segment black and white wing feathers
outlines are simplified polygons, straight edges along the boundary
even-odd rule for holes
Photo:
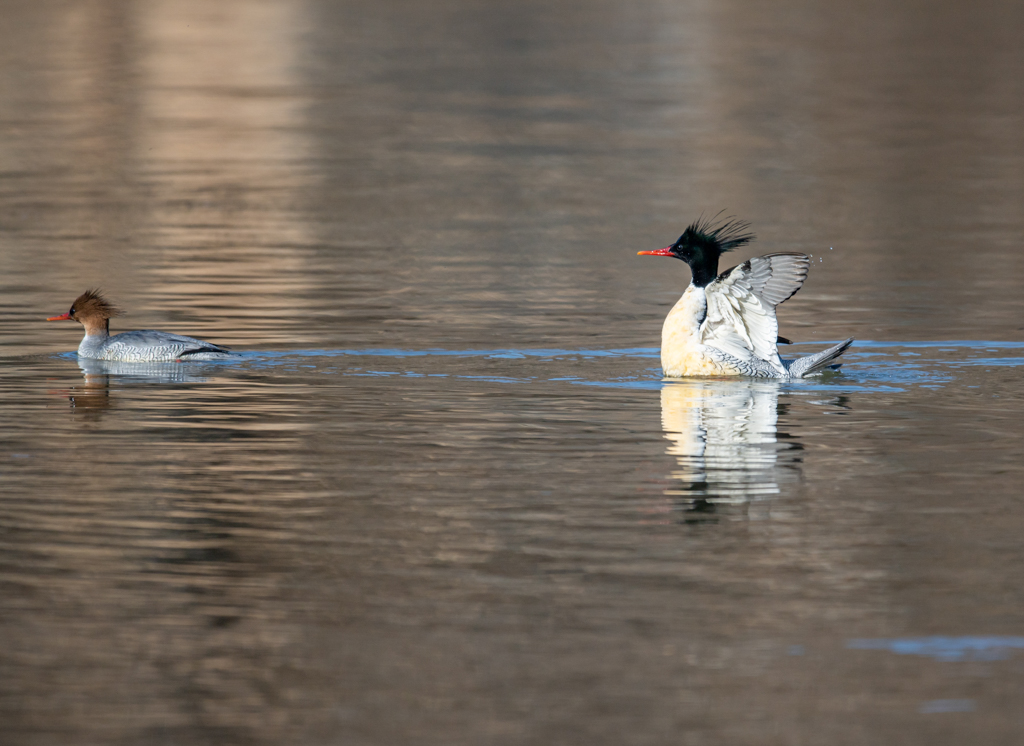
[[[807,255],[796,253],[777,253],[752,258],[737,267],[727,271],[724,275],[740,270],[745,273],[752,292],[764,301],[774,307],[791,297],[800,289],[808,274],[810,259]]]
[[[805,254],[781,253],[752,258],[722,273],[706,287],[707,315],[700,328],[701,342],[746,363],[764,360],[779,371],[786,373],[777,351],[778,329],[775,307],[798,291],[807,275],[810,260]]]

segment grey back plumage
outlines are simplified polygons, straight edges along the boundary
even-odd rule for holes
[[[185,359],[199,360],[206,359],[216,359],[233,353],[227,348],[187,336],[150,330],[140,330],[118,334],[106,340],[99,355],[101,359],[135,362],[149,362]]]

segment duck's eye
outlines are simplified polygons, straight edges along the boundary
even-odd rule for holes
[[[70,313],[68,314],[73,316],[75,313],[75,309],[76,308],[72,307],[69,312]]]

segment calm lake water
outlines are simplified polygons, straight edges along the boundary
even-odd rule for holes
[[[1024,5],[1003,3],[553,1],[155,0],[13,2],[0,24],[0,744],[16,746],[229,744],[1017,744],[1024,740],[1024,49]],[[804,382],[662,380],[658,356],[661,321],[690,278],[684,264],[635,255],[671,243],[692,219],[724,210],[751,222],[759,240],[728,259],[793,249],[815,257],[807,286],[779,310],[791,356],[855,335],[842,372]],[[96,285],[127,310],[114,329],[156,328],[199,336],[243,352],[231,363],[127,366],[77,360],[81,326],[44,322]]]

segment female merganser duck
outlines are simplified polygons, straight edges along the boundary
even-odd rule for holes
[[[47,321],[62,320],[79,321],[85,328],[85,335],[78,349],[78,356],[85,358],[126,362],[159,362],[207,360],[218,360],[234,354],[227,348],[187,336],[148,330],[132,331],[113,336],[109,336],[109,319],[122,314],[120,310],[102,297],[98,290],[88,290],[76,299],[69,312],[58,316],[48,318]]]
[[[807,276],[810,258],[802,253],[777,253],[752,258],[718,275],[719,255],[754,240],[746,222],[727,221],[719,225],[699,220],[688,227],[672,246],[653,251],[639,251],[639,255],[667,256],[682,259],[691,269],[693,280],[668,315],[663,325],[661,357],[665,377],[714,376],[750,376],[764,378],[793,379],[820,372],[827,367],[853,343],[852,338],[818,353],[791,361],[784,361],[779,358],[777,343],[789,341],[779,337],[775,308],[798,291]]]

